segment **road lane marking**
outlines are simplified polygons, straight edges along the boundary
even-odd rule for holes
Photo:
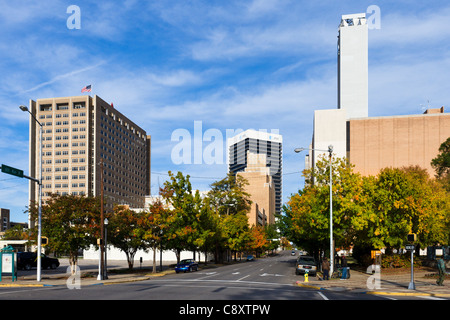
[[[329,300],[323,293],[319,292],[317,293],[325,300]]]
[[[239,281],[246,278],[250,276],[251,275],[247,275],[241,278],[236,280],[237,281]]]

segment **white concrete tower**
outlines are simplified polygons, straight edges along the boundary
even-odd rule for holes
[[[338,109],[345,109],[347,114],[348,119],[355,118],[368,117],[368,28],[365,13],[354,14],[344,15],[343,14],[339,28],[338,41]]]

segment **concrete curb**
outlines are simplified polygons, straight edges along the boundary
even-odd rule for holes
[[[355,293],[363,294],[378,295],[406,296],[424,296],[437,297],[450,298],[450,294],[444,293],[435,293],[413,292],[409,292],[387,291],[357,291],[363,289],[359,288],[338,287],[344,289],[338,291],[351,291]],[[297,286],[307,288],[313,289],[321,291],[337,291],[336,288],[329,288],[312,285],[306,284],[303,282],[297,281],[296,284]]]

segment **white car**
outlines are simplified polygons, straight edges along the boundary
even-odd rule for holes
[[[296,263],[296,275],[308,273],[308,275],[315,276],[317,272],[317,266],[314,258],[310,256],[299,256],[299,257]]]

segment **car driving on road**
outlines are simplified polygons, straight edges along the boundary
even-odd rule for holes
[[[296,263],[296,274],[298,275],[308,273],[308,275],[315,276],[317,272],[317,266],[316,262],[314,258],[310,256],[299,256]]]
[[[191,259],[183,259],[185,260],[181,260],[176,266],[175,269],[176,273],[190,271],[198,271],[198,264],[195,260]]]

